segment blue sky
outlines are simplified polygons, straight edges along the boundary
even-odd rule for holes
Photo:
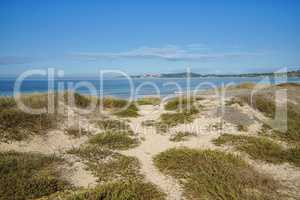
[[[205,73],[235,73],[272,71],[284,67],[291,69],[300,69],[300,1],[296,0],[203,0],[189,0],[185,1],[167,0],[163,1],[155,0],[151,1],[133,0],[126,1],[106,0],[97,1],[45,0],[41,1],[29,0],[0,0],[0,75],[7,75],[18,74],[28,69],[37,69],[50,67],[65,70],[66,74],[96,74],[99,69],[118,69],[133,74],[148,72],[156,73],[165,72],[182,72],[189,66],[194,72]]]

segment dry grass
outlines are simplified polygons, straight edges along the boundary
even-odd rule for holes
[[[300,143],[300,109],[296,107],[292,104],[288,102],[287,111],[287,124],[288,130],[285,132],[274,131],[277,136],[282,139],[288,142],[295,143]],[[253,96],[252,105],[255,108],[266,115],[267,117],[274,118],[276,113],[276,108],[275,101],[269,97],[267,96],[270,96],[267,92],[266,94],[258,94]],[[240,99],[244,102],[250,105],[251,105],[251,101],[249,97],[245,96],[241,96]]]
[[[92,134],[88,131],[79,127],[72,126],[74,127],[67,127],[69,128],[65,129],[65,133],[68,135],[73,136],[71,137],[78,138],[86,135],[90,135]]]
[[[246,200],[259,199],[280,199],[280,197],[276,191],[279,188],[274,180],[257,172],[241,159],[240,157],[218,151],[206,150],[196,150],[185,148],[181,148],[177,149],[170,149],[154,157],[154,162],[161,172],[168,174],[178,179],[183,186],[184,190],[184,196],[188,199],[206,199],[211,200],[238,199]]]
[[[59,193],[47,198],[40,200],[55,200],[59,199],[74,200],[128,200],[165,200],[165,194],[160,191],[156,186],[150,183],[146,183],[140,180],[128,180],[130,181],[125,181],[108,183],[104,184],[93,189],[80,190],[75,192],[71,191],[67,191],[63,193]]]
[[[125,110],[118,111],[114,113],[116,116],[123,117],[137,117],[139,116],[138,111],[138,109],[135,104],[131,104],[127,107],[129,108],[123,109]]]
[[[8,142],[16,140],[18,141],[26,139],[32,135],[39,134],[44,134],[50,129],[55,128],[58,122],[62,117],[56,113],[50,114],[51,113],[37,114],[32,114],[26,113],[18,109],[14,99],[9,97],[0,97],[0,141],[4,142]],[[45,94],[37,94],[35,95],[26,95],[22,97],[24,104],[33,108],[47,108],[48,104],[47,95]]]
[[[296,166],[300,166],[300,148],[298,147],[293,148],[285,149],[280,145],[274,142],[267,138],[250,136],[238,135],[223,134],[213,142],[217,145],[229,144],[235,146],[237,150],[244,152],[248,154],[254,159],[262,160],[268,162],[277,164],[280,163],[288,162]]]
[[[138,139],[133,137],[132,134],[132,132],[120,131],[122,132],[112,131],[107,131],[103,133],[100,133],[92,137],[89,141],[89,143],[96,145],[98,145],[105,148],[112,149],[124,150],[135,147],[139,144],[139,140]]]
[[[56,168],[63,160],[53,156],[45,156],[40,154],[28,153],[6,152],[0,152],[0,199],[7,200],[11,199],[18,200],[22,200],[33,199],[52,194],[52,193],[70,188],[72,186],[67,182],[60,178],[60,174]]]
[[[164,107],[166,111],[167,110],[171,111],[188,112],[198,110],[198,108],[196,108],[196,104],[193,98],[179,97],[180,98],[175,98],[170,100],[166,103]]]
[[[130,129],[130,125],[125,122],[120,120],[110,119],[102,119],[104,120],[100,120],[96,122],[99,128],[100,128],[107,131],[129,131]]]
[[[92,172],[98,179],[98,182],[117,181],[123,180],[127,180],[131,178],[139,178],[143,177],[139,173],[139,163],[137,159],[133,157],[125,156],[123,155],[97,145],[85,145],[79,148],[73,149],[67,153],[70,153],[79,156]]]
[[[159,105],[161,101],[160,98],[156,97],[143,97],[145,98],[141,98],[136,101],[138,105]]]

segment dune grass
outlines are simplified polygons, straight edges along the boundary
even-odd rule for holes
[[[191,132],[187,132],[187,131],[185,132],[177,132],[173,135],[170,137],[170,141],[176,142],[185,141],[186,141],[189,137],[196,136],[196,134]]]
[[[87,135],[89,135],[92,134],[88,131],[79,127],[71,126],[73,127],[69,127],[65,129],[65,132],[66,134],[71,136],[75,138],[77,138]]]
[[[103,184],[93,189],[84,189],[76,191],[67,191],[56,194],[46,198],[40,199],[41,200],[55,200],[59,199],[72,200],[126,200],[165,200],[165,194],[160,191],[155,185],[139,180],[128,180],[130,181],[112,182]]]
[[[146,120],[142,122],[142,126],[147,126],[145,127],[154,126],[157,124],[156,120]]]
[[[219,146],[225,144],[234,145],[237,150],[244,152],[248,154],[254,159],[262,160],[268,162],[277,164],[280,163],[288,162],[296,166],[300,166],[300,147],[294,147],[287,149],[285,149],[280,145],[267,138],[241,135],[222,134],[219,138],[214,140],[214,143]]]
[[[97,187],[97,188],[80,194],[76,194],[68,198],[68,200],[94,200],[98,199],[105,200],[153,200],[161,200],[165,199],[165,195],[156,188],[153,184],[147,183],[140,181],[128,181],[126,182],[112,183],[104,184],[103,186]]]
[[[130,128],[129,124],[128,124],[124,121],[113,119],[104,119],[100,120],[96,122],[99,128],[104,129],[102,130],[113,131],[126,131],[130,130]]]
[[[137,117],[139,116],[138,111],[138,109],[136,105],[132,103],[132,104],[129,105],[127,109],[126,107],[126,109],[115,112],[114,114],[119,117]]]
[[[31,135],[40,134],[44,134],[48,130],[56,127],[57,123],[61,116],[56,113],[33,114],[26,113],[17,108],[14,98],[10,97],[0,97],[0,141],[3,142],[18,141],[26,139]],[[38,94],[34,95],[25,95],[21,97],[26,105],[32,108],[47,108],[48,102],[46,94]]]
[[[128,104],[128,101],[124,99],[119,99],[110,97],[106,97],[99,101],[103,101],[100,103],[102,103],[104,108],[110,109],[123,108]]]
[[[187,199],[206,199],[211,200],[238,199],[244,200],[261,199],[281,199],[276,191],[278,187],[274,180],[257,172],[246,163],[239,157],[231,154],[227,154],[223,152],[210,150],[199,150],[184,148],[173,148],[161,153],[154,157],[154,162],[160,171],[176,178],[183,185],[184,195]]]
[[[79,156],[92,172],[98,179],[98,182],[117,181],[123,180],[127,180],[133,178],[138,179],[142,177],[139,173],[139,163],[137,159],[133,157],[125,156],[121,154],[97,145],[84,145],[79,148],[70,150],[69,153]]]
[[[300,144],[300,109],[297,107],[288,102],[287,109],[287,126],[288,130],[285,132],[274,131],[275,135],[279,137],[279,138],[288,142]],[[258,110],[266,115],[267,117],[274,118],[276,113],[276,107],[274,99],[268,98],[268,94],[258,94],[253,96],[252,106]],[[240,97],[239,97],[242,101],[250,105],[251,105],[251,99],[247,96],[242,96]]]
[[[28,153],[19,153],[10,151],[12,152],[0,152],[0,199],[6,199],[23,200],[32,199],[40,197],[51,194],[55,192],[60,191],[66,189],[70,189],[72,186],[67,182],[61,178],[59,172],[56,168],[62,161],[62,159],[52,156],[45,156],[40,154]]]
[[[138,105],[159,105],[161,101],[160,98],[156,97],[145,97],[141,98],[136,101]]]
[[[193,104],[195,103],[193,98],[187,99],[189,98],[183,97],[180,97],[169,100],[164,106],[165,110],[172,111],[179,110],[179,111],[191,109],[191,108],[196,109],[194,105]]]
[[[139,144],[139,140],[138,139],[133,137],[132,134],[132,132],[128,132],[122,131],[123,132],[111,131],[107,131],[103,133],[100,133],[90,138],[89,143],[94,144],[100,145],[100,146],[105,148],[112,149],[124,150],[135,147]]]
[[[76,106],[82,108],[87,108],[89,105],[90,107],[90,105],[92,101],[91,100],[92,97],[84,95],[82,95],[78,93],[74,93],[74,97],[75,103]]]

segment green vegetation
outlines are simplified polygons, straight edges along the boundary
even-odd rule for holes
[[[155,126],[157,124],[156,120],[146,120],[142,122],[142,126]]]
[[[171,136],[170,141],[176,142],[185,141],[190,137],[192,136],[196,136],[196,135],[195,133],[187,132],[176,132],[176,134],[172,135],[172,138]]]
[[[170,100],[166,103],[164,107],[166,111],[167,110],[171,111],[174,110],[184,110],[188,109],[188,107],[189,105],[191,109],[193,107],[194,102],[192,98],[188,99],[189,98],[185,98],[181,97],[183,98],[178,97],[180,98],[175,98]]]
[[[159,105],[161,101],[160,98],[156,97],[143,97],[145,98],[141,98],[137,100],[137,104],[140,105]]]
[[[98,182],[117,181],[123,180],[127,180],[133,178],[141,178],[141,175],[139,173],[139,163],[137,159],[133,157],[125,156],[119,153],[114,152],[97,145],[86,145],[77,149],[73,149],[68,153],[74,154],[78,156],[83,159],[83,160],[94,175],[98,178]]]
[[[131,104],[127,107],[129,108],[123,109],[125,110],[118,111],[115,113],[114,114],[120,117],[135,117],[139,116],[138,111],[138,109],[135,104]]]
[[[126,131],[130,130],[130,127],[126,122],[118,120],[112,119],[105,119],[97,121],[97,124],[99,127],[100,128],[104,130],[115,131],[127,130]]]
[[[107,131],[103,133],[100,133],[92,137],[89,141],[89,143],[94,144],[100,145],[102,147],[110,149],[116,149],[123,150],[135,147],[139,144],[139,140],[135,138],[132,137],[132,132],[117,132]]]
[[[287,124],[288,130],[285,132],[274,131],[277,136],[282,139],[288,142],[295,143],[300,143],[300,122],[299,124],[300,118],[300,109],[296,106],[288,102],[287,111]],[[258,94],[253,96],[253,107],[257,109],[261,112],[265,114],[267,117],[274,118],[276,110],[275,109],[276,106],[274,100],[271,99],[266,96],[268,95]],[[251,100],[249,97],[245,96],[241,96],[240,99],[250,105],[251,105]]]
[[[247,132],[248,131],[248,127],[244,125],[240,124],[238,124],[237,127],[238,131]]]
[[[21,200],[32,199],[52,194],[52,193],[66,189],[71,188],[71,185],[62,179],[60,178],[58,170],[56,169],[58,165],[62,162],[62,160],[53,156],[46,156],[39,154],[28,153],[6,152],[0,152],[0,199],[7,199]]]
[[[234,87],[237,89],[254,89],[256,85],[255,83],[249,82],[244,82],[246,83],[242,83]]]
[[[51,114],[47,113],[41,114],[32,114],[26,113],[18,109],[14,99],[10,97],[0,97],[0,142],[8,142],[16,140],[18,141],[26,139],[31,135],[38,134],[44,134],[48,130],[52,128],[56,127],[58,121],[60,117],[57,113]],[[48,102],[46,94],[35,94],[37,95],[26,96],[22,96],[23,103],[28,106],[34,108],[47,108]]]
[[[63,199],[70,200],[127,200],[165,200],[165,194],[159,191],[157,187],[152,184],[144,182],[140,180],[131,180],[129,181],[125,181],[108,183],[98,186],[94,189],[86,190],[82,190],[74,192],[66,192],[62,194],[53,195],[53,196],[46,199],[49,200]]]
[[[89,105],[90,107],[90,105],[92,101],[91,102],[91,97],[82,95],[78,93],[74,93],[74,97],[75,103],[76,106],[82,108],[87,108]]]
[[[300,148],[298,147],[287,149],[285,149],[280,145],[266,138],[240,135],[223,134],[213,142],[217,145],[230,144],[235,146],[237,150],[245,152],[250,155],[253,159],[257,159],[273,163],[279,163],[288,162],[300,167]]]
[[[231,100],[226,101],[225,105],[228,106],[230,106],[234,104],[237,104],[241,106],[244,106],[244,102],[238,98],[234,97],[230,99]]]
[[[202,151],[185,148],[174,148],[161,153],[154,157],[154,163],[159,169],[161,171],[178,179],[183,186],[184,192],[184,196],[188,199],[201,199],[216,200],[233,199],[250,200],[255,199],[259,200],[276,199],[280,199],[280,195],[276,191],[278,187],[274,180],[257,172],[241,159],[240,157],[218,151],[206,150]]]
[[[99,101],[103,101],[100,103],[102,103],[104,108],[111,109],[124,108],[128,103],[128,101],[124,99],[111,98],[107,97]]]
[[[140,181],[132,181],[128,182],[110,183],[109,183],[99,187],[95,189],[81,194],[77,194],[70,198],[67,199],[70,200],[95,200],[97,199],[108,200],[154,200],[152,199],[159,200],[163,200],[165,196],[163,193],[159,192],[157,188],[153,185],[149,183],[145,183]]]

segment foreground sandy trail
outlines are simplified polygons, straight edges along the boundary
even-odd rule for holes
[[[151,127],[145,127],[140,124],[146,120],[157,120],[162,112],[160,108],[152,106],[141,106],[140,111],[141,116],[131,121],[130,124],[133,131],[137,133],[144,138],[141,144],[136,148],[121,152],[122,154],[135,157],[139,159],[141,166],[141,172],[145,177],[149,181],[158,186],[161,190],[167,194],[167,200],[180,200],[182,196],[182,190],[180,186],[175,179],[169,176],[166,176],[160,172],[153,164],[153,156],[168,149],[173,147],[174,145],[169,141],[168,136],[157,134],[155,128]]]

